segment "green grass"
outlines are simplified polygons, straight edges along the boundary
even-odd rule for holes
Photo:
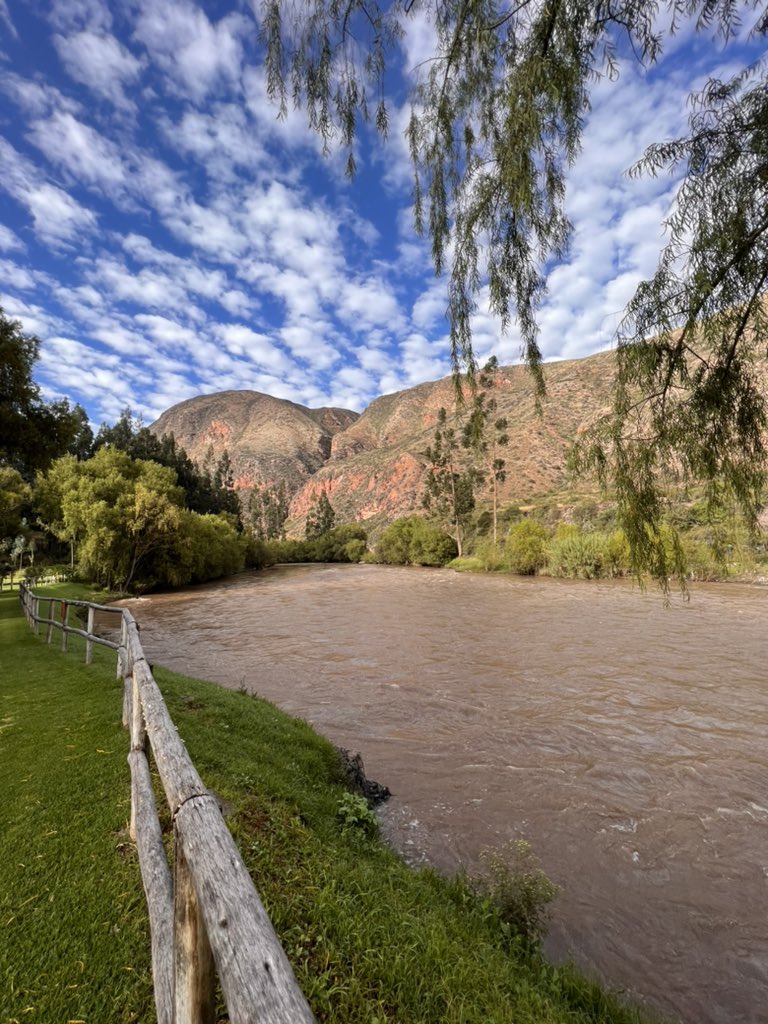
[[[18,610],[18,593],[0,595],[0,963],[0,1022],[63,1022],[75,1020],[120,1022],[153,1020],[146,914],[136,855],[125,830],[129,814],[127,735],[120,725],[121,689],[114,677],[114,657],[99,652],[89,668],[33,636]]]
[[[378,1024],[493,1024],[628,1024],[641,1018],[569,968],[553,968],[512,940],[490,903],[475,898],[465,881],[407,868],[391,850],[338,813],[344,796],[334,749],[303,722],[287,716],[263,700],[156,669],[173,718],[204,780],[230,805],[229,823],[306,994],[319,1021]],[[2,690],[0,863],[5,865],[0,928],[3,1021],[90,1022],[152,1021],[145,911],[135,855],[124,831],[128,817],[127,734],[120,729],[121,696],[111,660],[102,651],[89,669],[34,638],[15,611],[16,597],[0,599]]]

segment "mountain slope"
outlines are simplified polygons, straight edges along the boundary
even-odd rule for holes
[[[423,454],[432,441],[440,407],[449,409],[449,422],[458,427],[462,414],[456,415],[454,382],[450,377],[376,399],[353,424],[333,438],[330,460],[293,495],[289,525],[298,530],[313,500],[321,490],[326,491],[340,521],[357,518],[368,522],[374,529],[395,518],[420,509],[426,460]],[[567,451],[577,436],[609,406],[614,370],[614,354],[605,353],[582,360],[548,364],[546,368],[547,395],[540,416],[536,409],[534,386],[528,371],[522,366],[500,367],[494,392],[499,415],[509,420],[509,446],[499,454],[506,460],[507,477],[500,490],[501,502],[525,502],[540,495],[569,487],[566,466]]]
[[[359,415],[349,410],[327,408],[312,410],[297,404],[253,391],[228,391],[215,394],[196,397],[180,403],[163,413],[150,429],[158,436],[172,433],[194,462],[203,465],[210,453],[215,463],[226,449],[231,459],[236,489],[247,490],[258,484],[275,484],[284,479],[289,492],[293,492],[329,458],[333,435],[351,425]]]

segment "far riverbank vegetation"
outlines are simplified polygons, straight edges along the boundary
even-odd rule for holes
[[[142,442],[125,447],[142,450],[148,458],[133,456],[110,440],[85,459],[68,452],[29,480],[16,468],[0,465],[0,577],[7,579],[51,573],[96,584],[110,591],[141,592],[208,581],[279,563],[314,562],[375,562],[392,565],[448,566],[460,571],[502,572],[584,579],[614,578],[634,575],[629,543],[617,519],[614,503],[596,496],[557,494],[530,504],[491,505],[480,488],[458,524],[444,504],[436,511],[433,496],[425,503],[431,507],[370,530],[361,522],[335,524],[337,516],[326,493],[321,490],[308,516],[305,537],[286,537],[284,490],[256,489],[241,506],[232,490],[225,456],[209,470],[197,470],[170,438],[159,441],[141,426],[122,435]],[[709,521],[705,499],[693,492],[670,497],[666,540],[669,560],[683,563],[688,580],[760,579],[768,576],[768,545],[763,535],[751,533],[735,518]]]

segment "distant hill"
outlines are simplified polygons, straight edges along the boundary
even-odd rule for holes
[[[319,491],[326,491],[340,521],[362,520],[375,531],[391,520],[421,509],[425,448],[431,443],[440,406],[457,420],[453,379],[449,377],[375,399],[362,414],[336,409],[313,410],[251,391],[231,391],[190,399],[166,411],[151,428],[157,435],[172,432],[194,460],[202,463],[210,447],[217,458],[225,448],[230,452],[238,490],[245,491],[260,483],[277,483],[283,478],[291,495],[289,532],[301,532],[308,509]],[[523,503],[546,494],[567,490],[566,454],[574,439],[609,406],[615,365],[613,353],[607,352],[581,360],[553,363],[546,366],[547,395],[541,416],[536,413],[533,381],[523,366],[500,367],[494,392],[500,416],[508,417],[510,442],[504,454],[508,476],[501,490],[501,501]]]
[[[156,435],[172,434],[196,464],[203,465],[210,452],[216,461],[225,449],[229,452],[235,477],[235,488],[240,491],[249,490],[256,485],[275,485],[284,479],[290,494],[300,488],[330,457],[333,435],[356,422],[358,414],[350,410],[327,408],[313,410],[289,401],[253,391],[226,391],[219,393],[196,397],[178,404],[163,413],[150,428]]]

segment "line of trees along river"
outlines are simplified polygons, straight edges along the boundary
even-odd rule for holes
[[[132,601],[149,657],[175,669],[260,693],[308,720],[335,742],[362,750],[370,775],[388,784],[395,795],[383,812],[388,835],[409,860],[448,869],[476,865],[480,850],[516,838],[529,839],[550,876],[562,886],[547,944],[553,956],[571,956],[616,987],[685,1022],[751,1024],[759,1018],[768,988],[766,863],[768,808],[764,790],[768,697],[763,677],[764,629],[768,591],[729,585],[697,588],[690,603],[664,604],[657,592],[642,593],[630,585],[456,575],[452,572],[366,566],[290,566],[184,592]],[[202,605],[207,625],[204,644],[198,641]]]

